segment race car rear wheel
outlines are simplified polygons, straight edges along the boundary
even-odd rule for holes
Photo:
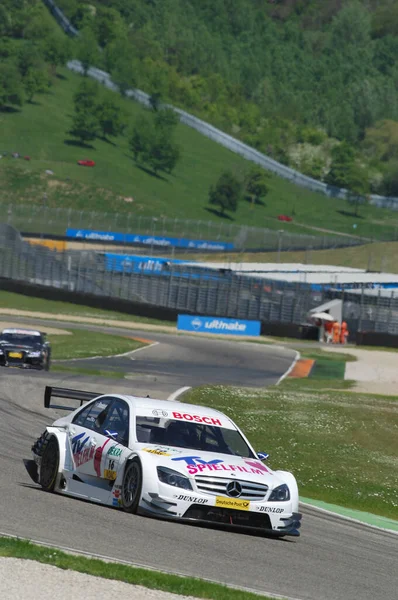
[[[59,448],[57,439],[52,435],[48,441],[43,453],[40,469],[40,484],[45,491],[52,492],[54,489],[58,472],[59,462]]]
[[[123,478],[121,494],[122,508],[129,513],[136,513],[137,511],[142,489],[142,468],[138,459],[133,459],[126,467]]]

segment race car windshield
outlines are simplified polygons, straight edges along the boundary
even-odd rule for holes
[[[138,442],[177,447],[194,450],[235,455],[247,458],[257,458],[241,435],[237,430],[221,427],[192,422],[185,422],[167,419],[162,419],[150,417],[137,416],[136,421],[136,433]]]
[[[42,342],[41,336],[37,335],[18,334],[10,333],[3,333],[1,336],[1,341],[14,344],[21,345],[25,345],[30,346],[38,344]]]

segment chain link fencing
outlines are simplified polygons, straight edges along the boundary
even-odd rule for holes
[[[300,250],[307,251],[322,249],[333,249],[363,244],[365,240],[358,237],[339,235],[308,235],[288,232],[281,229],[261,228],[206,221],[159,217],[146,217],[132,214],[89,211],[50,207],[42,205],[14,204],[0,203],[0,212],[11,226],[20,231],[46,237],[49,233],[64,237],[67,229],[79,229],[130,234],[141,234],[152,236],[168,237],[213,241],[232,242],[236,252],[252,251],[279,252]],[[147,245],[152,252],[156,252],[156,243]],[[160,251],[165,252],[164,246]]]
[[[90,251],[58,251],[39,246],[33,246],[22,240],[17,232],[8,226],[0,226],[0,277],[53,288],[146,304],[159,307],[174,309],[179,312],[271,322],[304,324],[311,309],[333,298],[343,298],[343,316],[347,321],[351,331],[373,331],[384,333],[398,334],[398,290],[368,290],[365,286],[352,290],[333,290],[331,285],[313,287],[303,282],[293,283],[269,280],[263,277],[240,275],[226,269],[215,270],[191,265],[170,263],[159,272],[148,273],[111,270],[103,252]]]

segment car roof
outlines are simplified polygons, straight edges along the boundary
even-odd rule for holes
[[[204,406],[191,404],[175,401],[164,400],[146,397],[139,397],[131,395],[117,394],[104,394],[104,395],[122,399],[133,405],[137,409],[152,409],[170,411],[181,413],[188,413],[203,416],[207,416],[217,418],[222,417],[232,422],[225,414],[217,410]]]
[[[2,334],[14,334],[29,335],[38,336],[42,335],[39,331],[35,330],[24,329],[14,328],[7,328],[2,331]]]

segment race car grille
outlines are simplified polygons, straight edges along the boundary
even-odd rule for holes
[[[207,506],[194,504],[188,508],[183,517],[185,519],[190,519],[222,524],[227,525],[232,525],[250,528],[265,529],[272,530],[270,519],[268,514],[263,513],[259,513]]]
[[[227,490],[227,486],[231,481],[239,483],[242,490],[238,498],[253,500],[263,500],[268,490],[268,486],[264,484],[221,477],[216,477],[197,475],[195,478],[196,485],[198,490],[204,493],[214,495],[228,495]]]

